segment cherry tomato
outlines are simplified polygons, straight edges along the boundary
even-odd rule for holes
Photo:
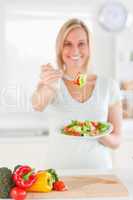
[[[26,197],[26,191],[24,189],[17,187],[15,187],[11,189],[10,193],[10,197],[15,200],[24,200]]]
[[[60,180],[58,181],[56,181],[53,185],[53,189],[57,191],[67,191],[68,189],[64,182]]]

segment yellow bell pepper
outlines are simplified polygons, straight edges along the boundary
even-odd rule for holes
[[[32,183],[34,184],[30,187],[26,189],[26,191],[31,192],[49,192],[51,191],[53,186],[52,177],[50,173],[45,171],[39,171],[38,173],[37,171],[36,177],[37,179],[35,183]]]

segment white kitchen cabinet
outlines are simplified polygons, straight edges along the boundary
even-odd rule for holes
[[[6,129],[6,122],[5,125],[5,132],[11,132],[5,135],[4,130],[0,129],[0,167],[5,166],[12,168],[16,165],[19,164],[28,164],[36,168],[37,169],[45,169],[53,166],[49,166],[49,148],[52,148],[52,145],[50,145],[48,135],[42,135],[40,134],[41,132],[33,129],[33,134],[29,131],[30,129],[24,131],[24,130],[19,129],[15,131],[11,130],[10,131]],[[123,141],[121,145],[117,150],[113,150],[112,152],[113,158],[113,164],[114,168],[132,168],[133,170],[133,134],[132,132],[133,128],[133,124],[132,120],[124,120],[123,132]],[[44,130],[45,126],[41,128]],[[12,134],[10,133],[14,133],[14,135]]]
[[[122,142],[119,148],[113,151],[112,150],[113,164],[114,168],[131,168],[132,170],[133,166],[133,120],[131,119],[125,119],[127,120],[123,120],[123,135]]]
[[[133,138],[127,139],[124,138],[122,143],[120,147],[116,150],[115,151],[113,154],[113,160],[114,168],[133,168]]]
[[[21,164],[27,164],[38,169],[45,169],[49,167],[49,159],[48,148],[50,148],[47,137],[45,138],[31,138],[33,137],[26,139],[26,137],[24,138],[11,139],[9,138],[5,139],[1,138],[0,145],[0,167],[6,166],[10,168],[12,168],[16,165]],[[116,168],[133,168],[133,138],[128,139],[123,137],[123,141],[121,145],[118,149],[113,151],[113,167]]]
[[[0,145],[0,167],[1,167],[5,166],[10,168],[13,169],[15,165],[22,164],[27,164],[39,170],[40,169],[46,169],[48,165],[47,162],[47,155],[48,145],[47,140],[43,139],[41,140],[43,141],[39,142],[37,140],[33,142],[33,141],[32,137],[30,142],[30,139],[22,138],[23,139],[18,138],[20,139],[15,139],[15,142],[11,142],[12,141],[10,139],[6,139],[11,141],[9,142],[8,141],[4,143],[2,142]]]
[[[123,121],[123,137],[122,142],[119,148],[114,151],[113,152],[113,163],[115,168],[133,168],[133,120],[132,120],[127,119]]]

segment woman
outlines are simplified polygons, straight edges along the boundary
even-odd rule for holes
[[[38,84],[37,88],[32,98],[32,103],[35,110],[39,111],[43,111],[47,106],[51,104],[53,109],[55,108],[62,122],[72,119],[83,120],[89,119],[99,121],[107,121],[113,124],[113,132],[109,135],[101,138],[94,142],[82,143],[73,143],[74,146],[66,156],[69,156],[69,159],[74,160],[75,166],[73,163],[73,167],[92,168],[101,168],[105,167],[110,168],[111,166],[111,160],[109,156],[109,149],[115,149],[120,145],[121,139],[122,110],[120,99],[120,92],[118,86],[114,80],[98,76],[92,73],[90,64],[91,52],[91,38],[89,30],[83,22],[77,19],[71,19],[64,24],[59,32],[56,43],[57,62],[59,69],[55,69],[49,64],[42,66],[41,73],[41,80]],[[86,83],[83,87],[80,87],[70,80],[77,76],[78,73],[87,74],[87,78]],[[64,143],[63,146],[58,152],[65,151],[63,148],[67,148],[67,152],[69,147],[64,147]],[[65,159],[60,161],[65,163],[65,168],[69,166]],[[57,84],[60,80],[60,86],[58,89]],[[57,144],[58,148],[61,144]]]

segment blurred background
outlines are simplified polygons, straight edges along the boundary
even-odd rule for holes
[[[35,154],[38,151],[44,150],[44,143],[41,147],[40,141],[45,140],[48,133],[48,121],[50,117],[48,109],[42,113],[33,112],[30,99],[33,91],[39,78],[40,69],[40,65],[50,62],[55,66],[55,42],[57,33],[61,25],[68,19],[74,17],[84,20],[92,32],[92,66],[94,71],[101,75],[113,78],[117,80],[120,86],[122,94],[123,112],[124,121],[123,122],[125,142],[127,141],[121,149],[121,154],[119,151],[119,159],[115,164],[121,165],[123,162],[123,157],[125,154],[125,160],[133,166],[132,155],[133,157],[133,149],[126,151],[127,147],[132,146],[131,139],[133,139],[133,52],[133,4],[132,0],[110,1],[112,0],[77,0],[73,1],[69,0],[50,0],[46,1],[42,0],[0,0],[0,67],[1,71],[0,76],[0,134],[1,148],[0,152],[4,151],[5,145],[8,144],[7,157],[11,149],[16,152],[17,145],[22,143],[22,147],[20,149],[28,159],[32,159],[31,155],[34,148]],[[17,163],[19,157],[14,153],[12,153]],[[36,151],[33,145],[38,143],[39,145]],[[31,150],[27,155],[27,147],[28,149],[31,143]],[[41,163],[40,158],[38,158],[38,166]],[[5,156],[2,163],[6,162]]]

